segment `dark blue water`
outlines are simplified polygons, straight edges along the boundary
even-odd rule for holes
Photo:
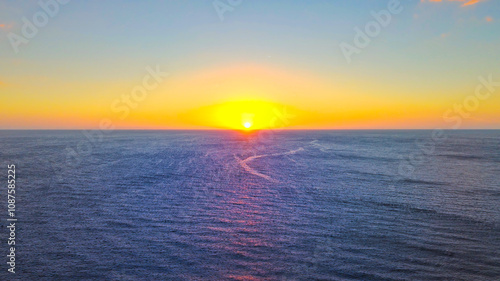
[[[95,136],[87,137],[80,131],[0,131],[1,202],[5,202],[7,164],[15,163],[17,172],[17,244],[16,274],[7,273],[7,230],[1,232],[1,280],[500,280],[500,131],[447,131],[445,140],[432,140],[432,131],[311,131],[254,133],[169,131],[105,133],[102,139]],[[6,203],[0,206],[2,226],[6,225]]]

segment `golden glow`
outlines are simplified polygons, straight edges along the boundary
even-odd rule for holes
[[[213,128],[239,130],[257,130],[289,127],[290,125],[294,124],[296,118],[300,115],[298,110],[291,106],[260,100],[245,100],[241,101],[227,102],[220,104],[203,107],[185,113],[178,116],[181,122],[197,126],[203,126]]]
[[[478,82],[474,80],[443,86],[436,84],[415,85],[404,81],[394,81],[388,84],[375,77],[358,75],[356,80],[339,73],[329,78],[270,66],[243,64],[236,66],[206,69],[169,78],[156,89],[150,91],[144,101],[134,100],[131,95],[130,81],[102,82],[66,82],[62,79],[37,77],[31,77],[30,83],[26,83],[24,79],[0,77],[0,96],[9,95],[9,103],[0,103],[0,128],[41,128],[52,129],[99,128],[101,121],[108,118],[117,129],[225,129],[248,131],[277,128],[292,129],[416,129],[445,127],[455,123],[443,120],[443,113],[453,109],[453,104],[462,102],[464,97],[472,93]],[[464,118],[462,128],[496,128],[500,118],[499,107],[500,95],[491,95],[487,102],[482,102],[472,118]],[[67,95],[68,88],[75,89],[74,95]],[[43,94],[34,95],[39,89],[44,89]],[[129,97],[131,102],[124,102],[122,97]],[[248,128],[244,127],[247,122],[252,125]],[[282,118],[286,115],[294,116],[289,118]],[[139,76],[134,82],[141,81]]]
[[[241,129],[241,123],[245,129],[251,129],[255,130],[272,128],[277,126],[277,122],[276,111],[280,110],[280,105],[262,101],[241,101],[239,102],[229,102],[214,107],[213,114],[215,118],[216,126],[232,129]]]

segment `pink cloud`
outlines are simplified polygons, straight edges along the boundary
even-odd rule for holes
[[[460,5],[463,7],[472,5],[476,4],[480,2],[484,2],[486,0],[421,0],[422,3],[429,2],[461,2],[464,4]]]
[[[0,29],[7,30],[9,30],[12,26],[12,24],[0,23]]]

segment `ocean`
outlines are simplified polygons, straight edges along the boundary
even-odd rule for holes
[[[438,140],[430,130],[396,131],[263,131],[259,132],[213,131],[119,131],[100,133],[93,131],[0,131],[1,219],[4,230],[0,234],[1,280],[500,280],[500,130],[443,131]],[[16,167],[16,274],[8,273],[7,168],[12,163]]]

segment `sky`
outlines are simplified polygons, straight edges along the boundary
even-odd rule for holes
[[[104,1],[49,0],[35,1],[0,1],[0,129],[241,129],[244,123],[251,123],[253,129],[281,127],[292,129],[443,129],[500,128],[500,2],[492,0],[398,0],[300,1],[296,0]]]

